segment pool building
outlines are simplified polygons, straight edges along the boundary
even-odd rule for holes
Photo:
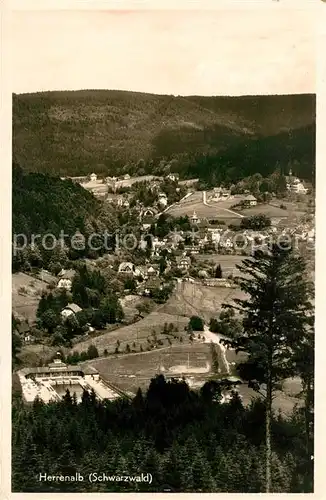
[[[62,362],[61,359],[55,359],[48,366],[31,368],[24,368],[19,371],[18,374],[22,389],[23,398],[26,403],[32,403],[38,397],[45,402],[56,401],[61,400],[68,388],[71,395],[76,394],[77,402],[81,401],[82,395],[84,390],[90,391],[93,389],[98,399],[116,399],[122,394],[101,378],[99,372],[91,366],[82,367],[81,365],[68,365]]]

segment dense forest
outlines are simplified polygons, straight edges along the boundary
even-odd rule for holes
[[[167,381],[161,375],[153,379],[145,396],[139,390],[134,400],[97,401],[94,394],[84,392],[81,404],[77,404],[75,398],[68,393],[61,402],[44,404],[37,399],[31,407],[22,406],[19,399],[15,400],[13,408],[13,424],[12,485],[13,491],[38,492],[158,492],[162,491],[193,492],[265,492],[264,449],[265,432],[264,427],[265,414],[264,405],[260,400],[254,401],[248,408],[244,408],[237,394],[226,404],[221,404],[221,385],[215,382],[207,382],[200,393],[190,390],[185,382]],[[273,449],[272,462],[272,492],[312,492],[312,461],[305,456],[304,419],[300,410],[296,410],[288,419],[280,415],[273,415],[272,428]],[[108,482],[90,483],[87,475],[94,472],[115,475],[136,475],[151,473],[153,483],[137,482]],[[50,475],[75,475],[76,471],[84,476],[84,482],[39,482],[38,474],[45,471]]]
[[[62,180],[58,177],[39,173],[26,173],[15,163],[13,169],[12,209],[13,257],[12,265],[13,271],[24,270],[29,270],[42,267],[48,269],[55,268],[59,265],[67,265],[67,259],[76,260],[82,257],[98,257],[108,248],[114,249],[114,232],[120,225],[128,223],[129,214],[122,219],[113,206],[105,205],[99,201],[87,190],[69,180]],[[94,248],[101,247],[98,251],[93,250],[86,244],[88,236],[97,234],[92,241]],[[106,245],[104,249],[104,238],[105,232],[113,236],[107,235]]]
[[[315,126],[311,126],[290,132],[283,132],[274,136],[255,138],[240,142],[218,153],[198,154],[188,160],[188,164],[184,169],[186,175],[190,177],[197,177],[208,182],[210,185],[235,183],[244,178],[258,173],[266,177],[270,175],[275,171],[275,167],[279,168],[284,175],[288,174],[290,167],[299,177],[314,183],[315,173]]]
[[[217,176],[216,180],[237,180],[243,176],[259,172],[267,175],[273,171],[278,161],[283,169],[288,169],[288,163],[297,160],[300,166],[297,174],[309,180],[313,179],[315,122],[315,95],[226,97],[174,96],[146,94],[132,92],[91,90],[71,92],[48,92],[13,96],[13,148],[16,159],[29,171],[45,172],[65,176],[87,175],[93,171],[101,175],[116,175],[128,173],[132,175],[161,174],[165,172],[167,165],[180,173],[182,177],[198,176],[211,181],[213,173]]]
[[[19,166],[14,164],[12,178],[12,208],[13,216],[12,225],[13,233],[18,234],[22,233],[29,237],[33,234],[39,233],[43,235],[50,232],[58,238],[62,230],[71,236],[78,230],[84,232],[86,221],[92,217],[97,217],[100,208],[100,204],[91,193],[69,180],[62,181],[59,177],[38,173],[24,173]]]

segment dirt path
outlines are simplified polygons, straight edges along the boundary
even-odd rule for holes
[[[214,333],[210,332],[209,328],[206,324],[204,327],[204,334],[203,334],[205,338],[204,342],[206,343],[210,343],[212,342],[219,345],[220,350],[222,359],[225,367],[228,374],[230,373],[230,366],[228,360],[227,362],[226,353],[226,348],[224,344],[220,342],[221,338],[226,338],[216,333]]]

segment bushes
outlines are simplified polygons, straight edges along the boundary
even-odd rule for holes
[[[215,278],[220,279],[222,279],[223,276],[222,271],[220,264],[216,267],[215,274]]]
[[[67,356],[66,359],[67,364],[77,364],[81,362],[99,357],[99,353],[98,350],[95,345],[92,344],[88,347],[87,352],[83,350],[80,354],[77,350]],[[107,355],[108,354],[107,350],[105,350],[103,355]]]
[[[250,217],[246,217],[241,220],[240,228],[245,229],[261,230],[271,226],[271,219],[265,215],[263,214],[258,214],[260,215],[255,215]]]
[[[189,321],[188,328],[193,331],[203,331],[204,329],[204,323],[203,319],[198,316],[192,316]]]
[[[210,331],[214,333],[219,333],[226,336],[226,337],[233,338],[237,337],[242,331],[243,327],[241,321],[235,317],[234,311],[229,309],[221,312],[218,319],[214,318],[211,318],[209,326]]]

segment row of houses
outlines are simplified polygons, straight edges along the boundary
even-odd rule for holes
[[[158,277],[160,273],[160,269],[158,264],[152,264],[137,266],[131,262],[124,261],[119,266],[118,273],[120,276],[129,277],[139,278],[140,277],[145,280],[151,278]],[[191,258],[184,253],[181,255],[176,257],[176,264],[178,269],[183,270],[189,270],[191,263]],[[171,266],[171,262],[168,258],[166,262],[168,270]]]
[[[117,188],[122,187],[126,184],[128,186],[135,182],[150,181],[162,181],[163,177],[158,176],[150,175],[137,176],[133,177],[128,174],[119,177],[113,176],[107,176],[109,177],[99,179],[97,173],[92,173],[84,176],[66,177],[70,179],[74,182],[82,184],[89,182],[103,182],[109,185],[117,187]],[[179,182],[179,174],[175,173],[169,173],[165,178],[174,182]],[[61,177],[62,180],[67,179],[65,177]],[[123,184],[125,180],[127,183]],[[184,182],[189,182],[188,180]]]
[[[168,203],[168,199],[166,194],[163,191],[158,194],[157,208],[153,207],[145,207],[141,208],[139,215],[140,219],[148,218],[152,218],[156,215],[162,210],[167,207]],[[108,193],[105,199],[106,202],[110,203],[115,204],[119,207],[128,208],[130,207],[130,203],[128,195],[119,195],[112,193]],[[138,206],[141,206],[140,202]]]

